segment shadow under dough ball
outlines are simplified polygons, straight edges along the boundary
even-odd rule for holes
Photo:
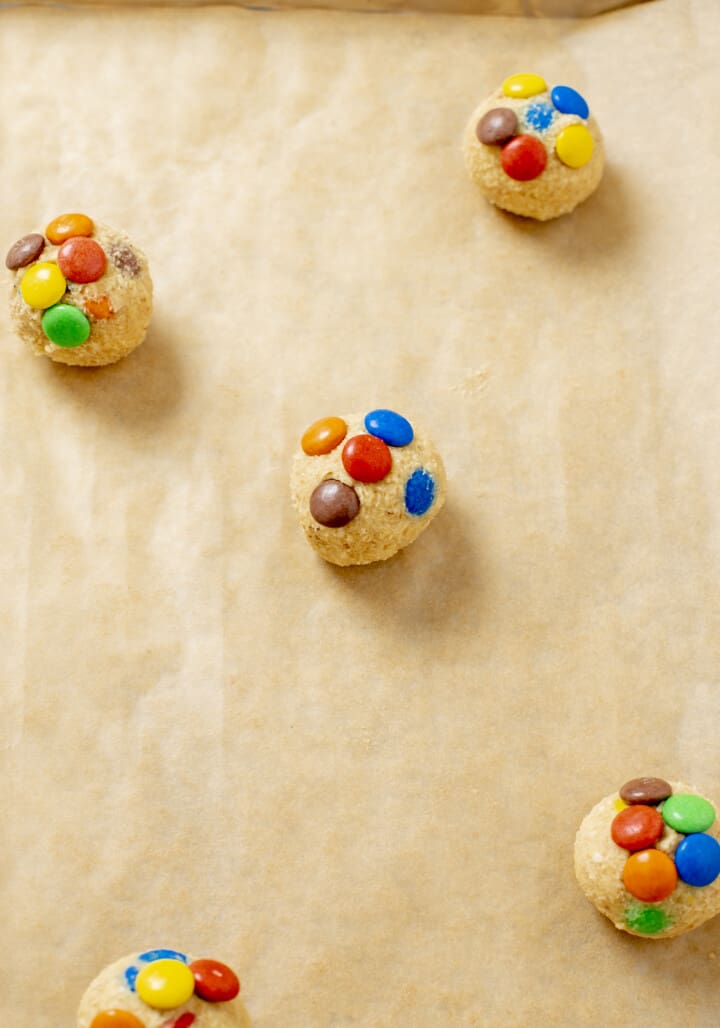
[[[618,791],[604,798],[585,817],[577,833],[575,844],[575,874],[585,895],[619,929],[638,936],[655,939],[670,938],[694,929],[720,912],[720,828],[716,822],[716,805],[691,787],[657,778],[646,777],[629,780]]]
[[[511,76],[476,109],[467,125],[464,136],[464,157],[469,176],[491,203],[512,213],[545,221],[570,212],[597,188],[603,174],[604,154],[601,134],[583,96],[571,87],[560,85],[549,89],[544,79],[535,74],[517,74]]]
[[[419,536],[439,512],[445,501],[446,479],[442,459],[431,441],[400,414],[386,409],[377,409],[364,416],[326,417],[315,422],[304,433],[299,450],[294,457],[291,475],[292,498],[302,527],[311,545],[326,561],[343,566],[365,564],[388,559]]]
[[[16,241],[7,253],[6,265],[13,275],[10,311],[15,330],[36,354],[67,365],[96,366],[115,363],[135,349],[145,338],[152,311],[152,283],[145,255],[121,232],[95,222],[84,214],[66,214],[53,219],[43,233],[32,233]]]
[[[107,966],[91,983],[81,1000],[77,1017],[77,1028],[251,1028],[251,1021],[238,995],[241,985],[234,972],[225,964],[211,959],[196,960],[175,950],[157,949],[125,957]]]

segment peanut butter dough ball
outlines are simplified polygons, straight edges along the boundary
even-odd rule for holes
[[[617,928],[638,936],[656,939],[671,938],[697,927],[720,912],[720,828],[716,820],[716,805],[690,786],[657,778],[646,777],[631,780],[598,803],[583,820],[575,840],[575,872],[583,892]]]
[[[106,967],[91,983],[81,1001],[77,1018],[77,1028],[194,1028],[252,1028],[249,1016],[237,996],[240,984],[233,971],[224,964],[214,960],[195,960],[174,950],[158,949],[128,956]]]
[[[378,409],[364,415],[322,418],[307,429],[294,459],[291,476],[292,497],[302,527],[310,543],[325,560],[338,565],[364,564],[387,559],[412,542],[430,523],[444,504],[446,487],[445,470],[440,456],[431,441],[394,410]]]
[[[490,202],[510,212],[544,221],[570,212],[597,188],[603,173],[604,153],[600,132],[584,98],[571,87],[559,85],[549,89],[543,78],[533,74],[517,74],[510,77],[475,110],[465,130],[464,153],[468,173]]]
[[[36,355],[44,355],[59,363],[88,366],[106,365],[120,360],[138,346],[145,337],[152,310],[152,285],[146,257],[122,232],[95,223],[84,214],[66,214],[54,219],[46,228],[44,234],[33,233],[17,241],[7,253],[6,265],[13,275],[10,303],[11,316],[18,335],[31,346]]]

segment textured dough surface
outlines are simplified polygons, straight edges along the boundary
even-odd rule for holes
[[[89,316],[91,332],[87,342],[80,346],[69,348],[57,346],[48,339],[42,328],[43,311],[31,307],[23,301],[19,289],[23,276],[34,263],[13,273],[13,283],[10,295],[10,310],[13,323],[18,335],[31,346],[35,354],[48,356],[53,361],[76,366],[97,366],[111,364],[120,360],[142,343],[150,321],[153,289],[146,257],[124,233],[95,222],[92,236],[105,251],[107,262],[105,273],[97,281],[85,284],[67,282],[68,290],[60,301],[77,307],[87,314],[85,302],[105,295],[109,298],[114,313],[112,317],[99,320]],[[137,272],[133,274],[115,263],[112,254],[129,250],[137,261]],[[47,242],[39,261],[56,261],[59,247]]]
[[[446,478],[443,462],[433,443],[413,422],[414,438],[408,446],[391,448],[392,468],[388,475],[378,483],[359,483],[346,472],[341,459],[343,447],[352,436],[365,433],[364,415],[354,414],[342,417],[349,427],[345,439],[329,453],[319,456],[308,456],[300,448],[294,457],[291,475],[292,498],[302,527],[310,543],[325,560],[342,566],[364,564],[387,559],[414,541],[434,519],[445,502]],[[331,478],[354,487],[361,504],[360,512],[347,526],[331,529],[316,522],[310,513],[309,502],[312,492],[321,481]],[[435,481],[435,495],[431,508],[421,516],[408,515],[404,502],[405,483],[417,468],[423,468],[431,473]]]
[[[209,1003],[194,995],[185,1003],[173,1010],[153,1010],[125,985],[124,970],[137,961],[137,954],[131,954],[104,968],[89,986],[81,1000],[77,1017],[77,1028],[90,1028],[93,1018],[101,1011],[116,1009],[128,1011],[144,1022],[145,1028],[163,1028],[186,1011],[194,1013],[196,1018],[192,1028],[251,1028],[251,1021],[239,997],[227,1003]]]
[[[695,928],[720,912],[720,876],[708,886],[697,888],[687,885],[680,878],[672,894],[660,903],[646,904],[639,901],[626,890],[622,881],[623,869],[629,854],[612,840],[610,831],[612,822],[618,812],[615,804],[619,794],[613,793],[596,804],[583,820],[577,833],[575,843],[575,873],[582,890],[591,902],[620,929],[642,938],[653,939],[671,938]],[[658,907],[671,918],[672,924],[666,930],[652,934],[640,933],[632,930],[625,924],[624,915],[629,906]],[[671,854],[682,837],[667,826],[656,847]],[[671,782],[673,794],[686,793],[704,795],[697,790],[680,782]],[[706,833],[720,840],[720,821],[717,817]],[[714,801],[710,800],[717,812],[719,808]]]
[[[547,166],[538,177],[529,181],[517,181],[506,174],[501,163],[501,146],[481,144],[476,135],[477,124],[486,112],[497,107],[505,107],[515,111],[520,122],[520,112],[531,102],[545,102],[552,106],[549,89],[525,100],[507,97],[500,86],[476,109],[466,126],[463,147],[466,166],[470,176],[491,203],[513,213],[545,221],[570,212],[596,189],[602,177],[604,165],[604,150],[602,137],[598,126],[591,113],[588,119],[556,112],[552,123],[543,133],[524,125],[520,131],[524,134],[535,136],[546,142]],[[594,148],[590,161],[581,168],[571,168],[564,164],[555,153],[555,140],[562,129],[573,124],[585,124],[593,136]]]

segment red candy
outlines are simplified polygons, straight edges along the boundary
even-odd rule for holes
[[[226,964],[210,959],[200,959],[192,962],[189,966],[195,980],[195,993],[202,999],[212,1003],[232,1001],[240,992],[240,983],[236,975]]]
[[[95,240],[84,237],[73,237],[63,244],[58,252],[57,259],[58,266],[67,280],[77,283],[87,283],[96,281],[104,274],[106,266],[106,257],[102,248]]]
[[[534,136],[528,135],[518,135],[503,147],[501,153],[501,161],[503,169],[509,177],[519,181],[529,181],[539,176],[545,169],[547,162],[547,152],[542,142]]]
[[[353,437],[346,442],[342,452],[342,461],[346,471],[357,481],[368,483],[378,482],[388,475],[392,466],[392,456],[386,443],[377,437],[367,434],[362,434]]]
[[[161,1028],[188,1028],[196,1022],[196,1015],[193,1013],[188,1011],[180,1015],[179,1019],[164,1022]]]
[[[634,851],[652,848],[660,838],[663,832],[664,823],[661,814],[653,807],[642,805],[632,805],[618,813],[611,824],[611,835],[614,842],[619,846],[629,851]]]

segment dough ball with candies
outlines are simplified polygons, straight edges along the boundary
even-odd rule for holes
[[[511,76],[475,110],[466,128],[464,139],[465,162],[469,175],[490,202],[510,212],[544,221],[570,212],[596,189],[602,177],[604,162],[603,144],[599,129],[583,96],[569,85],[557,85],[550,88],[542,77],[534,74],[517,74]]]
[[[720,827],[716,819],[716,805],[692,787],[654,777],[641,777],[625,782],[618,791],[604,798],[586,816],[577,833],[575,844],[575,870],[578,881],[587,898],[619,929],[644,938],[659,939],[677,936],[697,927],[720,912]]]
[[[43,233],[33,232],[16,241],[7,253],[6,264],[13,277],[10,299],[10,312],[17,333],[36,353],[63,364],[91,366],[111,364],[126,356],[144,340],[150,319],[152,307],[152,285],[146,257],[123,233],[95,222],[85,214],[63,214],[49,222]]]
[[[378,409],[362,415],[324,417],[310,425],[302,436],[300,448],[294,459],[291,477],[292,498],[303,529],[310,543],[325,560],[338,565],[359,565],[387,559],[416,539],[437,515],[445,501],[446,481],[443,463],[432,442],[402,415],[388,409]]]
[[[213,959],[194,959],[175,950],[159,949],[131,955],[108,966],[93,980],[81,1000],[77,1018],[77,1028],[250,1028],[251,1024],[248,1014],[238,996],[240,985],[238,978],[229,966]]]

